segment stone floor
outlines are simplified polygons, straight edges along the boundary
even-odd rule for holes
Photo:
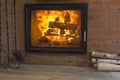
[[[61,66],[45,65],[21,65],[23,66],[19,69],[4,69],[0,68],[0,80],[120,80],[120,72],[99,72],[92,68],[87,67],[71,66]]]

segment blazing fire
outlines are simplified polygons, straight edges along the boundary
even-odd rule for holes
[[[37,26],[40,32],[39,36],[38,37],[40,42],[42,42],[46,43],[46,42],[50,44],[59,45],[64,45],[71,44],[75,40],[77,40],[75,39],[80,40],[80,34],[79,36],[80,30],[80,11],[76,10],[39,10],[35,11],[31,14],[33,15],[34,13],[34,15],[37,20]]]

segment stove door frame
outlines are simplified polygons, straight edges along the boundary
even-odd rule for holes
[[[88,4],[86,3],[78,3],[76,4],[25,4],[24,7],[25,20],[24,18],[25,22],[25,51],[28,52],[39,52],[48,53],[46,52],[51,53],[86,53],[87,51],[87,22],[88,8]],[[81,44],[80,46],[82,47],[39,47],[31,46],[30,33],[30,24],[31,14],[30,14],[32,10],[36,10],[34,9],[39,9],[43,10],[48,9],[54,10],[52,9],[73,9],[77,10],[75,9],[82,11],[82,19],[81,17],[82,23],[81,25],[82,29],[82,37]]]

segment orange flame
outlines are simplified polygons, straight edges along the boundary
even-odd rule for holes
[[[58,42],[62,44],[66,44],[72,41],[75,37],[76,36],[81,36],[78,34],[78,30],[80,26],[79,27],[80,22],[79,24],[80,20],[79,21],[80,17],[80,12],[77,10],[37,10],[39,11],[35,11],[35,15],[38,23],[37,27],[38,27],[41,33],[41,36],[45,36],[50,42],[51,40],[51,43]],[[66,29],[63,30],[64,32],[62,36],[60,32],[61,31],[59,28],[55,28],[51,30],[53,31],[49,33],[53,35],[49,36],[51,35],[45,35],[46,32],[50,29],[52,28],[49,27],[49,23],[50,21],[54,22],[58,21],[57,22],[65,24],[66,24],[68,23],[65,23],[65,17],[67,13],[70,14],[70,22],[69,20],[68,24],[75,24],[79,25],[77,27],[77,29],[73,34],[72,30]],[[77,30],[77,34],[76,32]]]

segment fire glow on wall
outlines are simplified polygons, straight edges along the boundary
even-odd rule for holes
[[[49,52],[86,52],[87,40],[87,4],[83,3],[85,4],[81,3],[83,4],[26,4],[25,7],[25,41],[26,51],[32,51]]]

